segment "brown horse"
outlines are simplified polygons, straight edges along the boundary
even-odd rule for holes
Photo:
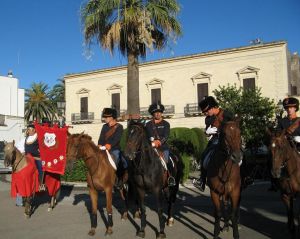
[[[106,208],[108,216],[107,225],[106,235],[109,235],[113,233],[112,228],[113,224],[112,211],[112,197],[113,187],[115,182],[116,174],[115,170],[110,163],[108,159],[107,155],[105,151],[101,151],[93,142],[91,137],[85,134],[81,133],[82,134],[72,134],[68,136],[67,153],[67,160],[83,159],[88,170],[87,177],[87,181],[89,188],[89,192],[91,200],[92,205],[91,220],[91,228],[88,234],[93,235],[95,234],[95,230],[97,226],[97,219],[98,191],[104,191],[106,196]]]
[[[285,129],[281,132],[276,132],[272,134],[270,147],[272,155],[272,167],[271,172],[273,177],[278,179],[278,182],[281,193],[281,198],[285,205],[287,210],[288,224],[288,228],[291,234],[293,234],[295,238],[299,238],[300,232],[300,212],[297,213],[296,217],[294,217],[294,199],[296,195],[300,192],[300,156],[295,146],[289,142]],[[294,219],[298,219],[298,227],[295,231],[295,224]]]
[[[241,143],[241,136],[238,121],[227,121],[222,128],[217,149],[213,157],[210,161],[207,169],[208,185],[210,189],[211,198],[214,205],[215,212],[214,217],[215,217],[214,230],[214,238],[218,238],[221,229],[220,226],[220,222],[222,214],[222,202],[225,208],[224,217],[224,229],[229,230],[229,213],[227,212],[228,201],[231,205],[231,217],[234,239],[239,239],[238,224],[238,218],[240,199],[240,193],[241,183],[239,162],[242,160]]]
[[[25,204],[25,214],[28,219],[31,215],[32,211],[32,204],[34,197],[39,190],[38,172],[35,165],[34,158],[28,155],[22,154],[15,146],[15,141],[5,144],[4,150],[5,158],[4,162],[6,166],[12,166],[12,194],[14,194],[14,191],[22,191],[27,195],[20,195],[24,197]],[[59,179],[59,175],[51,173],[45,172],[44,177],[45,184],[47,187],[50,198],[48,209],[49,212],[55,207],[59,190],[59,185],[53,185],[56,187],[52,187],[50,192],[50,185],[57,184]],[[32,185],[30,189],[28,189],[28,185]]]

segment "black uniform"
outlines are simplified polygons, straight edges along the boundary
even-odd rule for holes
[[[280,119],[278,123],[278,129],[282,130],[285,129],[289,128],[295,121],[299,119],[299,117],[297,117],[291,120],[287,117],[283,117],[285,118]],[[299,127],[293,132],[292,132],[291,136],[300,136],[300,127]]]
[[[160,140],[161,144],[162,145],[158,148],[163,151],[170,149],[167,143],[167,140],[169,136],[170,132],[170,125],[167,121],[163,120],[160,122],[156,124],[155,122],[154,124],[154,120],[150,120],[152,121],[147,122],[146,127],[147,134],[149,139],[153,136],[154,140]]]
[[[98,145],[102,145],[109,144],[111,145],[111,149],[110,151],[118,150],[122,149],[120,147],[120,142],[122,135],[123,131],[123,127],[121,124],[117,123],[116,125],[110,127],[108,124],[104,124],[101,131],[98,142]],[[115,131],[114,132],[111,136],[107,138],[106,135],[108,131],[112,129],[112,127],[116,127]]]
[[[25,154],[30,154],[34,157],[38,157],[38,158],[40,157],[40,153],[39,148],[38,141],[37,137],[35,141],[31,143],[27,143],[27,138],[29,137],[26,137],[25,142]]]

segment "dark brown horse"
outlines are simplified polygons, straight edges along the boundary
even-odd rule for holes
[[[12,166],[12,194],[15,190],[19,191],[21,190],[23,194],[25,193],[26,195],[20,195],[24,197],[25,206],[25,214],[28,219],[31,215],[32,211],[32,205],[34,197],[39,190],[38,172],[33,157],[21,153],[15,146],[15,141],[5,144],[4,150],[5,158],[4,162],[6,166]],[[59,193],[60,183],[59,184],[60,177],[59,175],[52,173],[45,172],[44,177],[44,181],[47,188],[50,199],[48,211],[52,211],[56,204],[57,198]],[[32,188],[28,189],[28,185],[31,185]]]
[[[157,233],[157,238],[165,238],[166,236],[164,231],[165,225],[163,214],[163,197],[164,199],[163,190],[167,199],[168,207],[168,212],[167,225],[171,226],[174,224],[173,209],[175,201],[183,171],[183,165],[181,159],[177,156],[173,155],[173,159],[176,175],[175,177],[176,185],[171,187],[167,187],[167,176],[160,159],[152,147],[148,138],[143,124],[138,122],[130,122],[128,129],[128,136],[125,151],[125,155],[130,160],[130,172],[129,176],[130,186],[133,187],[136,194],[139,205],[141,221],[141,225],[136,235],[140,237],[145,237],[146,217],[146,208],[144,203],[146,191],[154,194],[157,204],[157,210],[159,221],[159,225],[160,229]]]
[[[90,136],[82,133],[80,134],[74,134],[68,136],[67,152],[67,160],[83,159],[88,170],[87,177],[87,182],[89,187],[89,191],[92,205],[91,220],[91,228],[88,234],[93,236],[95,233],[95,229],[97,225],[97,219],[98,191],[104,191],[106,196],[106,208],[108,216],[107,225],[106,235],[112,234],[113,221],[112,214],[112,197],[113,187],[115,182],[116,174],[115,170],[109,161],[106,152],[101,150],[95,145]]]
[[[225,207],[224,218],[224,229],[229,230],[229,214],[231,218],[234,239],[239,239],[238,224],[238,218],[240,199],[240,193],[241,183],[239,162],[242,160],[241,141],[241,136],[238,121],[227,121],[222,128],[219,140],[219,144],[213,157],[210,161],[207,169],[208,185],[210,189],[211,198],[214,205],[215,212],[214,217],[215,217],[214,230],[214,238],[218,238],[221,229],[220,226],[220,222],[222,215],[222,204],[223,202]],[[227,211],[228,202],[231,204],[231,212],[230,215]]]
[[[300,156],[295,146],[291,143],[289,141],[287,137],[286,130],[281,131],[283,132],[275,132],[272,134],[270,147],[272,155],[272,168],[271,172],[273,177],[277,179],[281,193],[281,197],[285,205],[287,210],[288,224],[288,228],[291,234],[294,235],[294,238],[299,238],[300,232],[300,212],[297,212],[296,218],[294,215],[294,201],[295,197],[300,191]],[[298,227],[295,231],[295,219],[299,220],[298,221]]]

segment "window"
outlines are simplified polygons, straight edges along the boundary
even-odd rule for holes
[[[0,126],[6,126],[5,123],[5,115],[0,115]]]
[[[88,119],[88,97],[81,97],[80,100],[80,110],[81,120],[85,120]]]
[[[243,89],[246,90],[255,90],[255,78],[244,78],[243,81]]]
[[[160,88],[158,89],[151,89],[151,101],[152,105],[154,103],[161,103],[161,90]]]
[[[197,85],[197,89],[198,103],[206,96],[208,96],[208,83],[200,83],[198,84]]]
[[[297,86],[295,86],[291,85],[291,94],[293,95],[297,95]]]
[[[112,102],[112,106],[111,107],[115,109],[116,109],[118,117],[119,115],[120,117],[120,93],[114,93],[110,96],[112,96],[111,98]]]

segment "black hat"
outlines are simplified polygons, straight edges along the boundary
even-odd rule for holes
[[[28,122],[27,127],[28,128],[35,128],[35,126],[33,122],[31,121],[32,122]]]
[[[207,96],[205,97],[200,101],[199,106],[201,110],[203,113],[214,107],[218,107],[218,103],[215,99],[215,98],[211,96]]]
[[[287,97],[289,98],[285,98],[283,101],[283,105],[284,109],[287,109],[289,107],[295,107],[297,112],[299,109],[299,100],[293,97]]]
[[[51,122],[47,117],[43,117],[42,120],[42,124],[50,124]]]
[[[151,104],[148,109],[148,111],[152,116],[155,112],[159,112],[163,113],[165,109],[163,105],[159,103],[153,103],[155,104]]]
[[[115,120],[117,117],[117,111],[115,109],[111,108],[104,108],[102,112],[102,116],[103,118],[108,117],[113,117]]]

